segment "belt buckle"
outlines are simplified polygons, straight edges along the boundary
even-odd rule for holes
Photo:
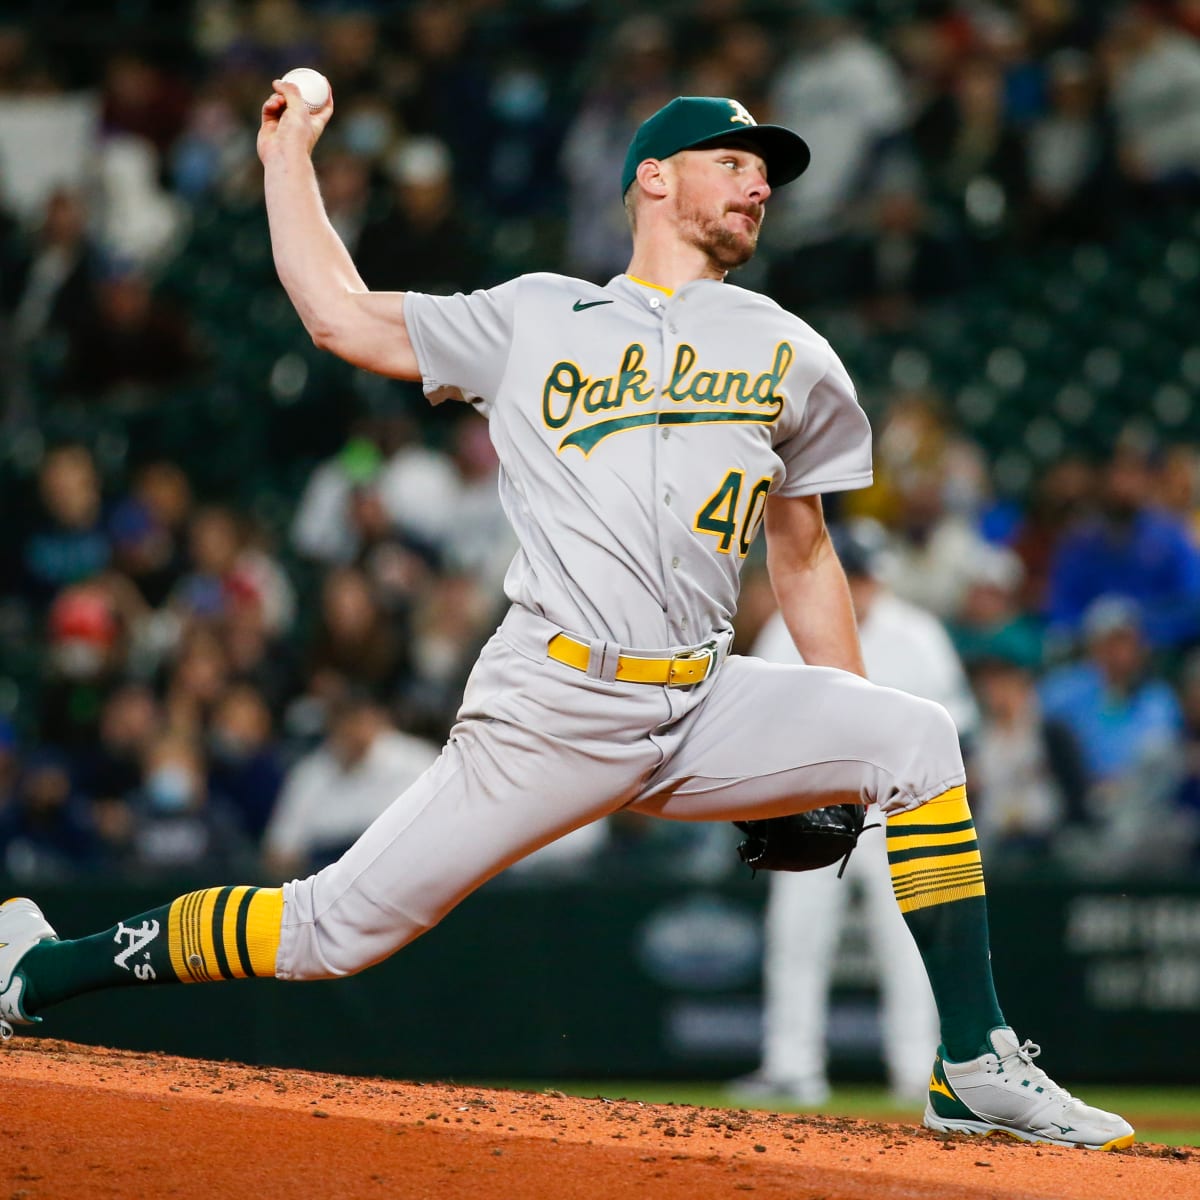
[[[711,671],[717,648],[716,641],[710,641],[700,646],[675,654],[669,661],[667,687],[688,687],[703,681]],[[704,664],[702,673],[696,674],[686,666],[679,664],[694,664],[702,660]],[[676,672],[682,672],[681,678]]]

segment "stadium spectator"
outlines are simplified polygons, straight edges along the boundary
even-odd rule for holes
[[[1029,197],[1024,220],[1026,233],[1035,240],[1073,241],[1106,238],[1112,233],[1118,212],[1113,132],[1102,106],[1095,63],[1085,52],[1072,49],[1058,51],[1047,63],[1049,110],[1035,118],[1026,135],[1026,170],[1029,182]]]
[[[487,177],[489,123],[480,116],[486,113],[496,47],[487,47],[479,33],[482,11],[458,0],[420,0],[405,9],[398,41],[400,49],[386,84],[408,133],[437,136],[448,145],[457,173],[457,182],[463,196],[483,196]]]
[[[1088,607],[1082,623],[1086,659],[1054,668],[1044,676],[1038,689],[1046,716],[1061,719],[1071,728],[1081,748],[1096,806],[1103,806],[1103,796],[1149,757],[1160,755],[1181,737],[1182,721],[1178,699],[1168,683],[1150,673],[1141,617],[1137,604],[1122,596],[1101,596]]]
[[[216,198],[229,200],[250,173],[248,169],[255,158],[253,133],[240,115],[229,81],[209,78],[188,114],[187,125],[170,149],[167,171],[174,192],[191,205],[212,203]],[[292,61],[308,61],[299,57]],[[280,68],[283,74],[289,67]]]
[[[295,592],[282,567],[261,544],[257,544],[248,531],[248,522],[230,506],[207,505],[192,516],[188,532],[190,570],[172,591],[171,602],[186,618],[221,620],[239,606],[250,605],[260,609],[266,631],[271,635],[287,632],[295,616]]]
[[[780,303],[792,307],[783,293],[792,275],[791,294],[801,302],[821,300],[835,285],[841,261],[838,244],[853,206],[868,196],[889,148],[905,131],[909,115],[902,79],[895,61],[847,16],[845,4],[825,2],[808,6],[789,41],[792,50],[780,65],[770,85],[769,108],[775,121],[801,130],[812,151],[812,165],[789,193],[783,193],[773,202],[771,220],[764,229],[772,244],[797,253],[785,255],[771,285],[781,289]]]
[[[906,472],[897,482],[899,509],[892,531],[892,542],[882,570],[883,577],[898,596],[948,620],[960,611],[970,584],[973,566],[988,547],[971,518],[948,507],[945,477],[937,470],[921,467]]]
[[[468,292],[486,283],[487,265],[474,226],[467,220],[455,188],[451,161],[446,145],[433,137],[410,138],[385,158],[384,169],[391,183],[390,205],[385,213],[365,225],[354,256],[365,283],[373,290],[417,290],[433,292]]]
[[[0,868],[12,878],[20,880],[63,880],[96,867],[100,860],[100,844],[95,834],[86,798],[74,791],[67,756],[52,748],[42,747],[31,751],[25,756],[12,803],[0,811]]]
[[[438,757],[438,745],[395,730],[381,705],[360,693],[347,695],[331,715],[328,737],[319,748],[299,760],[286,776],[281,794],[264,836],[264,858],[269,874],[278,879],[307,873],[338,857],[397,796]]]
[[[391,696],[400,685],[408,669],[408,657],[414,648],[403,644],[396,628],[378,603],[363,572],[355,567],[345,566],[332,569],[322,583],[317,628],[308,650],[306,672],[310,677],[329,674],[354,681],[383,701]]]
[[[444,544],[446,562],[454,569],[472,574],[499,602],[504,576],[517,549],[516,538],[499,498],[499,462],[485,423],[473,413],[459,418],[453,436],[452,455],[461,483],[456,509],[456,517]]]
[[[191,99],[186,84],[186,77],[178,72],[172,72],[132,51],[123,51],[112,56],[105,65],[102,95],[102,121],[106,133],[135,135],[145,139],[159,151],[165,151],[183,129]]]
[[[1189,533],[1191,542],[1200,546],[1200,451],[1195,444],[1175,442],[1165,447],[1157,466],[1153,488],[1153,502],[1165,512],[1174,516]]]
[[[1009,865],[1047,856],[1065,825],[1086,823],[1084,801],[1090,781],[1075,734],[1066,720],[1045,714],[1037,693],[1037,679],[1028,659],[1021,655],[1009,656],[999,647],[970,661],[970,675],[982,713],[968,762],[968,778],[978,810],[977,829],[981,841],[994,857],[989,860]]]
[[[44,217],[34,235],[27,242],[13,238],[0,280],[0,304],[9,315],[11,340],[19,353],[25,357],[36,343],[44,354],[90,317],[93,289],[99,264],[99,250],[88,234],[86,200],[80,191],[62,187],[54,189],[46,200]]]
[[[484,587],[478,577],[465,572],[449,571],[435,578],[423,596],[413,618],[413,637],[409,652],[412,664],[397,699],[396,713],[403,727],[439,741],[444,740],[459,706],[467,675],[480,647],[493,631],[500,615],[497,595]]]
[[[64,587],[93,579],[107,568],[112,558],[112,548],[103,518],[103,497],[100,477],[92,453],[82,444],[68,444],[48,451],[37,474],[38,508],[19,551],[21,572],[20,593],[35,612],[44,606]]]
[[[145,754],[141,786],[125,798],[133,818],[128,827],[128,842],[115,848],[123,871],[131,875],[208,877],[246,868],[252,852],[225,800],[208,791],[205,759],[197,743],[187,734],[169,731],[154,740]]]
[[[129,681],[119,684],[105,697],[99,718],[95,742],[81,748],[75,757],[75,773],[82,790],[97,803],[119,800],[136,788],[141,780],[143,759],[151,743],[161,731],[163,715],[160,705],[151,688],[143,682]]]
[[[363,548],[362,536],[356,525],[354,498],[358,488],[375,491],[385,509],[393,536],[433,556],[453,525],[459,482],[453,464],[445,453],[422,443],[419,430],[409,418],[396,416],[385,421],[360,422],[340,452],[317,466],[305,486],[291,525],[291,542],[301,554],[326,565],[356,561]]]
[[[1046,611],[1051,566],[1063,537],[1078,524],[1091,516],[1095,501],[1097,474],[1090,462],[1076,454],[1068,454],[1051,464],[1034,482],[1024,503],[1021,517],[1011,535],[1010,543],[1020,559],[1025,572],[1020,594],[1021,607],[1028,612],[1041,615]]]
[[[1020,597],[1024,574],[1021,561],[1010,548],[988,544],[978,548],[969,565],[966,589],[959,607],[947,624],[948,631],[964,662],[999,656],[1033,672],[1042,670],[1044,656],[1040,624],[1021,606]]]
[[[280,714],[298,686],[300,670],[299,654],[296,637],[270,633],[262,606],[256,603],[241,603],[233,606],[218,624],[217,631],[228,660],[230,680],[249,686],[262,696],[272,714]]]
[[[112,604],[107,589],[95,582],[68,587],[54,600],[46,620],[46,651],[45,674],[39,696],[38,733],[41,741],[72,752],[94,744],[104,700],[124,668],[127,637]]]
[[[1006,121],[1004,74],[998,62],[985,54],[974,54],[959,64],[952,89],[921,115],[912,132],[932,188],[931,199],[945,205],[966,232],[978,244],[997,239],[1009,231],[1015,217],[1024,206],[1028,187],[1024,146],[1017,130]]]
[[[1120,5],[1103,48],[1108,68],[1112,107],[1116,121],[1120,165],[1128,181],[1149,200],[1177,194],[1194,197],[1200,184],[1200,47],[1195,40],[1171,26],[1168,16],[1155,4],[1139,2]]]
[[[1103,471],[1098,511],[1065,533],[1051,561],[1046,611],[1051,634],[1059,638],[1077,637],[1085,611],[1099,597],[1109,595],[1125,596],[1139,604],[1144,635],[1155,649],[1184,646],[1200,637],[1200,549],[1179,519],[1152,506],[1153,464],[1145,449],[1127,442],[1118,445]]]
[[[344,142],[340,146],[332,141],[317,158],[317,168],[321,192],[331,223],[352,257],[358,253],[359,243],[370,216],[371,184],[370,162],[366,152],[356,150]]]
[[[163,693],[166,727],[177,735],[190,737],[198,742],[203,738],[217,704],[231,681],[229,657],[216,624],[199,622],[186,626],[174,657],[166,666]]]
[[[953,228],[926,205],[914,181],[895,178],[881,183],[869,206],[869,224],[862,232],[848,236],[845,248],[845,296],[858,303],[871,324],[888,331],[911,327],[923,305],[953,292],[966,280],[963,251]]]
[[[58,391],[60,395],[115,402],[130,407],[149,405],[163,396],[165,389],[196,374],[205,359],[187,315],[179,307],[155,296],[149,278],[130,263],[109,263],[106,273],[95,286],[95,318],[72,331]]]
[[[568,270],[584,278],[603,283],[626,268],[628,256],[628,226],[621,200],[612,181],[619,178],[625,152],[638,125],[674,95],[676,66],[671,27],[664,16],[643,12],[631,15],[618,24],[596,53],[602,65],[580,98],[566,132],[560,158],[561,169],[567,183],[565,257]]]
[[[283,782],[284,764],[274,740],[272,715],[264,698],[251,684],[232,685],[222,696],[215,707],[208,728],[208,787],[211,792],[224,798],[236,814],[243,832],[255,843],[259,842],[273,810]]]

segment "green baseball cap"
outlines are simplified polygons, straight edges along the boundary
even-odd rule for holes
[[[775,188],[794,180],[808,167],[811,153],[806,142],[793,131],[779,125],[759,125],[740,102],[727,98],[682,96],[674,99],[643,122],[634,135],[626,154],[622,177],[622,195],[627,191],[641,162],[649,158],[664,159],[682,150],[718,145],[733,136],[754,146],[767,164],[769,184]]]

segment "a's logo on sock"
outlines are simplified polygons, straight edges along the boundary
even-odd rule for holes
[[[156,974],[150,962],[149,946],[159,934],[160,926],[158,920],[151,919],[142,921],[140,928],[127,927],[123,922],[118,924],[113,941],[119,943],[127,939],[128,945],[113,958],[114,965],[130,971],[141,981],[155,980]],[[130,967],[129,960],[140,953],[145,961]]]

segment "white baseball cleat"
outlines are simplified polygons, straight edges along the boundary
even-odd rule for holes
[[[987,1037],[993,1052],[965,1062],[946,1061],[940,1048],[934,1064],[923,1121],[925,1126],[936,1131],[988,1135],[999,1132],[1024,1141],[1100,1150],[1122,1149],[1134,1143],[1134,1130],[1121,1116],[1088,1106],[1055,1083],[1031,1061],[1040,1053],[1040,1047],[1028,1040],[1020,1044],[1011,1028],[1003,1026],[994,1028]]]
[[[22,1006],[22,996],[27,982],[19,967],[20,962],[32,947],[45,940],[57,940],[57,935],[35,903],[28,898],[13,898],[0,905],[0,1041],[6,1041],[13,1037],[13,1024],[32,1024],[40,1022],[41,1018],[27,1014]]]

